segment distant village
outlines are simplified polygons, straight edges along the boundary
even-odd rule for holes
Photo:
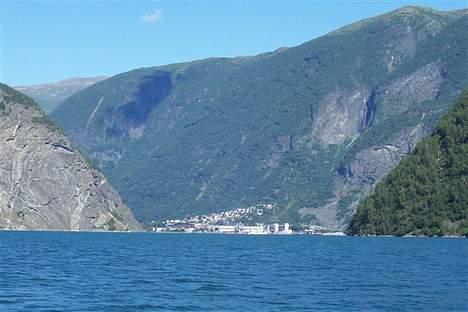
[[[208,233],[231,234],[244,234],[251,235],[274,234],[280,235],[303,234],[328,235],[345,235],[341,232],[332,230],[316,225],[293,227],[288,223],[274,223],[270,224],[256,223],[249,222],[255,216],[259,216],[264,215],[265,211],[273,209],[274,204],[258,204],[249,207],[197,216],[192,216],[181,219],[177,219],[165,220],[157,225],[151,226],[151,231],[156,232],[189,233]]]

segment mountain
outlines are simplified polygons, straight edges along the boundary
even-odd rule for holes
[[[31,97],[39,103],[41,107],[46,113],[50,113],[52,111],[67,98],[73,94],[91,85],[107,78],[106,76],[96,76],[98,77],[72,78],[50,83],[32,85],[16,86],[15,89]]]
[[[74,94],[55,110],[51,115],[95,165],[100,167],[141,222],[227,210],[263,203],[272,204],[274,208],[259,217],[259,221],[281,221],[319,224],[330,227],[341,227],[348,221],[359,200],[429,133],[440,117],[450,109],[463,87],[468,85],[467,48],[468,10],[441,12],[428,8],[406,7],[386,14],[355,23],[298,46],[250,57],[212,58],[193,62],[138,69],[114,76]]]
[[[62,133],[44,114],[33,100],[4,84],[0,84],[0,229],[81,230],[139,230],[140,226],[118,195],[103,176],[97,170],[92,168],[82,155],[71,147],[69,141]]]
[[[397,165],[376,187],[374,192],[361,202],[347,229],[348,234],[355,235],[396,235],[401,236],[406,234],[423,235],[461,235],[468,236],[468,90],[463,93],[453,109],[440,121],[431,135],[418,143],[414,151]]]

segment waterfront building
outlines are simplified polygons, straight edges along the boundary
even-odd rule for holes
[[[258,224],[254,226],[246,226],[242,225],[238,227],[238,232],[241,234],[267,234],[268,232],[264,225],[262,224]]]
[[[279,231],[279,224],[278,223],[274,223],[273,226],[273,233],[278,233]]]
[[[232,225],[213,225],[210,227],[210,231],[220,233],[229,234],[233,234],[237,232],[237,230],[236,226]]]
[[[283,233],[286,234],[292,234],[292,231],[289,227],[289,223],[285,223],[284,225],[284,229]]]

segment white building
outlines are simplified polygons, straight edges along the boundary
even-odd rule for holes
[[[258,224],[254,226],[248,226],[240,225],[238,229],[240,234],[266,234],[268,233],[263,225],[264,224]]]
[[[278,223],[274,223],[273,226],[273,233],[278,233],[279,231],[279,224]]]
[[[213,225],[212,227],[211,225],[210,231],[221,233],[229,234],[233,234],[236,233],[236,226],[232,225]]]
[[[283,233],[286,234],[292,234],[292,231],[289,227],[289,223],[285,223],[284,225],[284,229]]]

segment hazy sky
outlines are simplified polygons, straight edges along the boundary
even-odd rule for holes
[[[273,50],[280,47],[298,45],[346,24],[409,4],[425,5],[442,10],[466,8],[468,0],[434,1],[317,1],[293,1],[125,1],[16,1],[2,0],[0,6],[0,81],[13,85],[39,83],[80,76],[110,75],[140,67],[152,66],[216,56],[229,56],[250,55]]]

